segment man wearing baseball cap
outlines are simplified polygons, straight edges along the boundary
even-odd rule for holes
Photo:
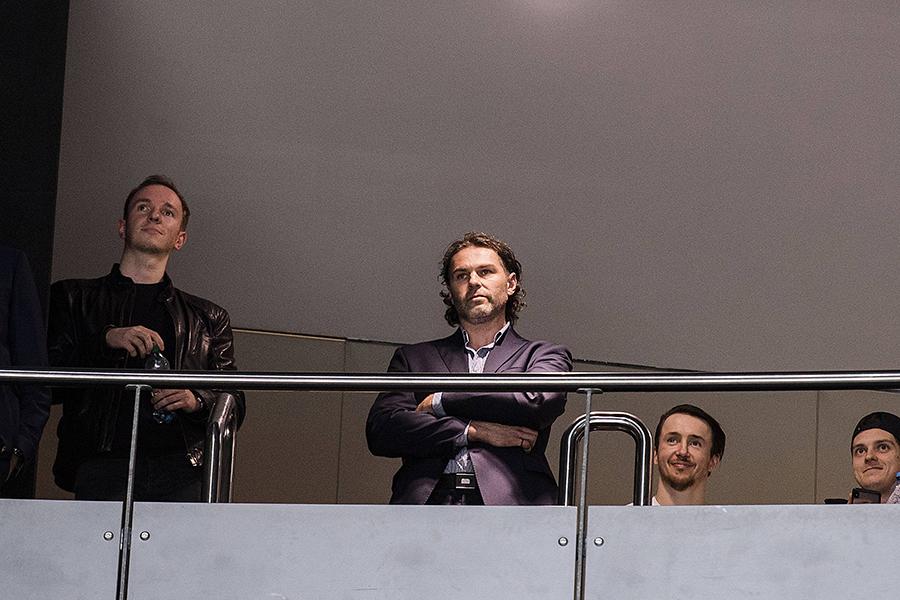
[[[889,497],[896,479],[896,475],[900,470],[900,417],[888,412],[874,412],[862,418],[854,429],[851,445],[852,465],[855,479],[860,487],[879,492],[881,496],[881,502],[885,503]]]

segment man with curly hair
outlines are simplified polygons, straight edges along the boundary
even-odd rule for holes
[[[379,394],[370,411],[367,423],[367,438],[370,450],[374,455],[403,458],[403,465],[394,477],[391,502],[405,504],[456,504],[531,505],[556,503],[557,486],[545,455],[551,424],[564,412],[566,396],[563,392],[435,392],[390,392]],[[525,340],[512,327],[525,305],[521,266],[508,244],[481,232],[471,232],[449,245],[442,260],[440,278],[446,289],[440,293],[446,306],[445,319],[457,329],[450,337],[398,348],[387,371],[414,373],[476,373],[567,372],[573,367],[568,349],[550,342]]]

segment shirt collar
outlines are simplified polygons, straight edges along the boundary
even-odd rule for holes
[[[462,333],[465,349],[474,352],[484,349],[490,350],[501,340],[510,327],[510,322],[507,321],[501,329],[494,336],[493,342],[478,349],[472,348],[469,344],[469,336],[467,332],[464,328],[460,327]]]

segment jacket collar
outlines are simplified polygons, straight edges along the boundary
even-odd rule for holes
[[[488,373],[499,372],[505,363],[509,361],[513,355],[527,342],[516,333],[511,324],[506,333],[497,340],[486,361],[484,372]],[[454,334],[442,340],[438,347],[438,352],[450,372],[468,372],[468,363],[464,347],[465,343],[461,328],[457,330]]]
[[[488,356],[485,365],[484,371],[493,373],[500,372],[504,366],[526,342],[526,341],[517,334],[511,325],[506,333],[497,341],[495,346]]]
[[[121,287],[129,287],[135,285],[133,280],[129,277],[125,276],[121,272],[119,263],[114,263],[107,277],[113,285]],[[172,282],[167,273],[165,273],[161,282],[164,284],[163,290],[165,298],[169,298],[173,295],[174,287]]]
[[[464,340],[461,329],[457,329],[454,334],[441,340],[437,349],[449,372],[461,372],[463,373],[468,372],[468,364],[464,347]]]

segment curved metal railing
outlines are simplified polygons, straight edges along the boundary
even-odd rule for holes
[[[598,431],[620,431],[629,434],[635,442],[634,478],[633,483],[633,503],[637,506],[649,506],[651,501],[650,493],[652,476],[652,435],[644,423],[634,415],[622,412],[591,411],[589,423],[589,432]],[[576,504],[575,494],[577,451],[577,447],[585,432],[585,417],[580,415],[563,433],[560,443],[559,472],[559,489],[558,504],[565,506],[571,506]]]
[[[207,425],[205,453],[203,468],[203,477],[201,497],[206,503],[223,502],[231,502],[235,440],[237,426],[235,413],[236,401],[232,394],[223,394],[217,401],[211,412]]]

